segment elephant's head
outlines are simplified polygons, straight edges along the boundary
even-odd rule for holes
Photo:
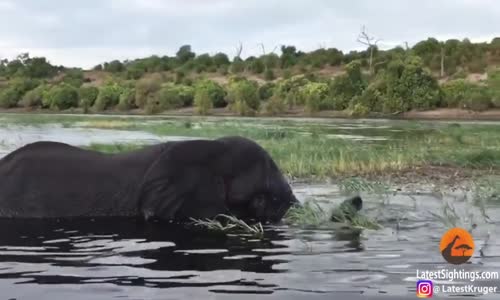
[[[291,206],[298,203],[286,179],[268,153],[256,143],[248,139],[240,137],[226,137],[215,140],[199,140],[167,143],[161,157],[155,162],[146,175],[140,202],[140,208],[146,216],[153,216],[165,219],[210,218],[222,213],[231,214],[242,219],[251,219],[263,222],[276,222],[280,220]]]

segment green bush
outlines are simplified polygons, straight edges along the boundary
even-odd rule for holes
[[[259,98],[262,100],[266,100],[270,99],[273,95],[274,89],[276,85],[273,83],[271,81],[260,86],[258,90]]]
[[[124,89],[119,85],[115,83],[109,84],[100,87],[98,96],[93,106],[96,111],[102,111],[115,106],[119,103],[120,97]]]
[[[456,108],[460,106],[460,104],[464,102],[468,96],[470,90],[475,88],[475,85],[464,80],[460,79],[456,80],[450,81],[442,85],[443,95],[443,104],[451,108]]]
[[[366,88],[361,95],[354,97],[351,101],[350,107],[353,112],[358,105],[358,110],[363,110],[361,109],[367,108],[369,111],[380,112],[382,111],[382,106],[385,100],[383,94],[380,89],[379,82],[375,81]]]
[[[26,78],[16,78],[10,81],[9,81],[6,88],[0,91],[0,107],[4,108],[8,108],[15,107],[22,98],[26,92],[35,88],[39,83],[37,80]]]
[[[19,92],[12,88],[8,88],[0,91],[0,107],[3,108],[8,108],[15,107],[22,96]]]
[[[99,93],[99,89],[95,87],[91,86],[89,87],[82,87],[79,89],[80,107],[87,109],[93,106],[97,98]]]
[[[271,115],[276,115],[281,114],[285,112],[287,108],[287,103],[281,98],[277,96],[273,96],[265,103],[264,107],[266,112]]]
[[[264,72],[265,68],[265,66],[261,59],[255,59],[250,63],[249,67],[248,67],[251,72],[255,74],[260,74]]]
[[[19,104],[20,105],[24,107],[40,107],[42,106],[44,97],[49,89],[49,85],[43,84],[34,89],[27,92],[23,97]]]
[[[493,106],[492,102],[492,98],[490,90],[486,87],[482,86],[476,86],[476,87],[468,91],[464,101],[462,101],[462,108],[469,109],[475,111],[483,111],[488,109]]]
[[[135,88],[126,87],[128,88],[124,88],[119,98],[119,102],[117,106],[117,109],[124,111],[131,109],[135,107],[135,97],[136,93]]]
[[[135,88],[136,94],[135,96],[136,106],[143,109],[148,102],[148,99],[155,98],[156,94],[161,87],[161,78],[158,76],[148,78],[144,78],[137,81]]]
[[[336,77],[331,81],[330,88],[331,105],[333,109],[338,110],[343,110],[348,107],[350,102],[353,98],[362,94],[367,85],[362,75],[361,68],[361,61],[355,60],[346,65],[346,73]]]
[[[259,109],[260,105],[260,100],[258,92],[258,85],[254,82],[246,80],[240,80],[229,85],[228,90],[228,101],[230,105],[230,109],[237,112],[241,115],[252,115],[256,113]]]
[[[304,75],[298,75],[292,77],[289,79],[280,80],[277,84],[274,91],[274,95],[280,98],[291,108],[297,105],[304,105],[304,100],[301,96],[300,92],[300,88],[310,82]]]
[[[321,83],[311,82],[301,87],[299,91],[301,95],[305,100],[305,108],[307,112],[312,113],[325,109],[330,108],[330,105],[328,105],[327,100],[329,96],[329,86],[325,83]]]
[[[63,78],[63,82],[73,86],[73,87],[77,88],[81,87],[84,81],[84,75],[82,70],[80,69],[70,69],[66,71],[66,73]]]
[[[206,91],[208,94],[208,96],[212,102],[212,107],[220,108],[221,107],[225,107],[227,104],[226,99],[225,101],[226,94],[222,86],[215,82],[210,80],[201,80],[195,84],[195,91],[202,90]]]
[[[363,117],[367,116],[370,112],[370,108],[361,103],[356,103],[349,114],[353,117]]]
[[[206,88],[202,87],[198,87],[195,91],[194,103],[195,107],[195,111],[197,114],[204,115],[208,114],[209,112],[213,107],[213,100],[212,100],[210,91]]]
[[[154,103],[147,103],[151,106],[157,106],[154,108],[150,106],[150,110],[154,112],[159,112],[171,109],[175,109],[192,105],[194,100],[194,88],[190,86],[182,85],[173,85],[169,84],[162,87],[158,93]]]
[[[383,111],[388,113],[401,112],[407,111],[412,109],[425,110],[441,106],[442,92],[436,79],[432,77],[430,73],[423,68],[422,60],[418,57],[410,56],[404,59],[395,59],[389,63],[386,69],[378,73],[376,79],[380,87],[381,97],[383,100],[382,107]]]
[[[243,72],[245,68],[245,63],[239,57],[235,57],[230,67],[230,69],[231,73],[236,74]]]
[[[424,70],[423,65],[420,58],[414,57],[406,60],[404,69],[401,75],[392,85],[393,96],[403,99],[410,102],[410,109],[426,110],[438,107],[441,101],[441,92],[437,80],[431,76],[431,74]]]
[[[49,105],[50,109],[62,110],[77,107],[79,101],[78,90],[71,85],[65,83],[61,83],[48,90],[46,94],[47,102]]]
[[[267,81],[271,81],[275,79],[275,75],[272,69],[268,68],[264,71],[264,79]]]

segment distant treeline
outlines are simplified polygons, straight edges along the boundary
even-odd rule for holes
[[[213,55],[194,53],[189,45],[181,46],[175,56],[156,56],[128,61],[112,61],[97,66],[91,71],[51,65],[44,57],[31,57],[26,53],[13,60],[2,60],[0,66],[0,107],[9,108],[22,106],[32,108],[38,107],[59,110],[79,107],[88,112],[112,109],[127,110],[139,108],[151,113],[183,107],[195,106],[198,113],[203,114],[209,113],[211,108],[225,107],[239,114],[248,115],[264,112],[278,114],[299,106],[311,113],[322,110],[348,110],[354,115],[365,115],[371,112],[396,113],[413,109],[424,110],[440,107],[454,107],[482,110],[500,106],[500,73],[496,68],[500,63],[500,38],[495,38],[489,43],[472,43],[468,40],[448,40],[443,42],[430,38],[409,48],[398,47],[388,50],[380,50],[374,45],[363,51],[353,51],[346,53],[334,48],[317,50],[306,53],[299,51],[293,46],[282,46],[279,54],[267,53],[260,56],[241,59],[239,54],[231,59],[224,52]],[[488,74],[485,80],[468,80],[470,73]],[[95,74],[107,75],[102,82],[91,82]]]

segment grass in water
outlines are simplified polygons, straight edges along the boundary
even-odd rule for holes
[[[263,226],[260,222],[255,224],[249,224],[242,220],[230,215],[220,214],[212,219],[200,219],[190,218],[193,225],[206,228],[208,230],[225,232],[232,231],[242,231],[246,233],[253,234],[258,236],[262,236],[264,232]],[[222,219],[222,222],[219,220]]]
[[[285,217],[285,222],[293,226],[310,227],[321,227],[332,228],[339,227],[336,225],[340,225],[359,229],[380,229],[381,227],[377,222],[362,214],[355,210],[351,205],[347,205],[344,203],[334,208],[330,211],[327,211],[314,201],[306,201],[302,207],[292,207],[287,213]],[[335,223],[331,220],[335,218]]]

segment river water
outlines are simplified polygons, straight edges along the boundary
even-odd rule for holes
[[[376,219],[384,228],[379,230],[365,230],[361,234],[323,229],[308,229],[279,225],[266,227],[264,237],[216,233],[174,224],[146,223],[125,219],[54,221],[24,221],[0,220],[0,299],[73,299],[261,299],[415,299],[417,272],[456,268],[458,269],[500,272],[500,235],[496,230],[500,224],[500,204],[492,203],[486,205],[487,218],[465,196],[464,190],[444,191],[444,195],[437,195],[431,187],[423,186],[418,190],[363,195],[365,202],[364,213]],[[16,137],[11,128],[0,128],[0,138],[4,154],[24,144],[38,140],[55,140],[80,145],[140,140],[149,143],[186,137],[160,137],[142,132],[80,128],[64,128],[54,125],[37,126],[16,126]],[[456,224],[468,228],[474,223],[473,235],[475,244],[475,252],[469,263],[459,266],[446,264],[439,251],[440,238],[449,226],[437,218],[448,204],[458,216]],[[335,184],[296,184],[292,187],[300,201],[311,199],[327,205],[335,205],[347,197]],[[471,283],[478,286],[490,286],[500,288],[500,279]],[[443,285],[467,285],[471,282],[460,280],[452,283],[444,281]],[[472,295],[478,299],[498,299],[498,295]],[[452,295],[438,294],[435,298],[447,298]],[[454,295],[453,299],[463,299],[466,295]]]

